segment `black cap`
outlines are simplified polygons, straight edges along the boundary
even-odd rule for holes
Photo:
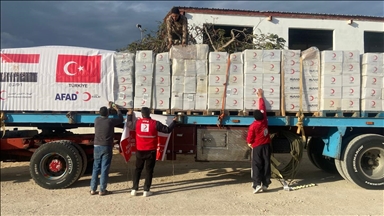
[[[180,12],[178,8],[177,7],[173,7],[171,11],[172,14],[180,14]]]

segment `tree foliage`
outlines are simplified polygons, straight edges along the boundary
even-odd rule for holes
[[[196,44],[196,41],[203,41],[204,44],[208,44],[210,48],[210,51],[225,51],[229,53],[240,52],[246,49],[284,49],[285,44],[285,40],[276,34],[267,33],[263,33],[258,29],[259,34],[254,34],[253,31],[249,31],[249,29],[245,28],[241,30],[237,29],[231,29],[229,36],[224,29],[216,28],[214,24],[206,24],[203,26],[194,26],[196,25],[189,26],[189,44]],[[133,42],[126,47],[116,50],[119,51],[125,51],[134,52],[137,50],[152,50],[156,53],[167,52],[166,28],[166,24],[159,21],[158,30],[144,35],[142,39]]]

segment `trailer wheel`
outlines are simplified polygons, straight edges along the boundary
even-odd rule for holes
[[[82,167],[81,172],[78,179],[76,179],[76,181],[81,178],[84,174],[86,170],[88,161],[87,156],[84,150],[79,144],[70,142],[71,141],[67,141],[70,143],[76,148],[80,155],[82,159]]]
[[[339,173],[341,177],[348,181],[351,181],[352,183],[352,180],[348,178],[345,174],[345,172],[344,168],[342,164],[343,164],[344,151],[343,151],[350,141],[360,134],[353,134],[355,135],[351,135],[345,138],[343,138],[342,143],[342,148],[341,146],[342,151],[341,152],[340,159],[335,159],[335,164],[336,168]]]
[[[335,164],[334,159],[322,155],[323,149],[325,145],[325,144],[321,138],[316,137],[312,137],[308,142],[307,147],[307,152],[308,156],[313,164],[320,169],[327,172],[331,173],[335,173],[337,172]]]
[[[368,189],[377,189],[384,190],[384,136],[379,135],[375,134],[365,134],[356,137],[350,141],[348,145],[345,150],[344,157],[342,164],[346,176],[354,183],[363,188]]]
[[[30,162],[30,173],[35,182],[40,186],[47,189],[60,189],[65,188],[69,186],[75,182],[79,177],[82,171],[83,165],[82,159],[80,154],[78,150],[74,147],[72,142],[67,141],[57,141],[53,142],[47,143],[38,148],[32,156]]]

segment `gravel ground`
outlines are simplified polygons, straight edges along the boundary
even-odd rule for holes
[[[249,162],[195,162],[193,155],[177,155],[177,160],[158,162],[155,168],[155,176],[152,189],[154,195],[150,197],[142,197],[142,189],[135,198],[131,196],[128,188],[132,187],[131,175],[133,171],[133,161],[125,163],[122,157],[115,152],[110,177],[108,188],[113,194],[101,197],[97,195],[93,196],[89,195],[90,175],[84,176],[69,188],[58,190],[47,190],[40,187],[31,179],[28,168],[29,162],[1,162],[1,215],[144,215],[384,215],[384,191],[366,190],[344,180],[339,175],[329,174],[316,168],[304,157],[294,183],[299,185],[313,183],[318,186],[291,191],[284,191],[280,183],[275,179],[266,193],[253,194],[251,186]],[[139,183],[143,185],[143,180]]]

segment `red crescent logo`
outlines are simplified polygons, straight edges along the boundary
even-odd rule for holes
[[[314,64],[314,61],[312,59],[310,67],[311,66],[315,65]]]
[[[216,76],[216,81],[219,81],[220,79],[220,77],[218,76]]]
[[[332,65],[332,70],[335,70],[336,68],[336,66],[334,65]]]
[[[331,94],[334,94],[335,92],[335,90],[333,89],[331,89]]]
[[[146,81],[146,76],[143,76],[143,81]]]
[[[216,88],[216,93],[218,93],[220,89],[218,88]]]
[[[164,78],[162,76],[161,78],[161,83],[165,82],[164,81]]]
[[[374,55],[374,58],[373,58],[375,62],[378,58],[378,56],[376,55]]]
[[[254,57],[258,56],[257,55],[256,51],[255,53],[254,51]]]
[[[161,88],[161,93],[163,93],[165,91],[164,88]]]
[[[144,100],[143,99],[141,104],[144,105],[146,101]]]
[[[236,59],[237,57],[235,54],[231,56],[233,56],[233,59]]]
[[[143,70],[146,70],[146,65],[143,65]]]
[[[350,106],[352,106],[354,104],[353,101],[350,101]]]
[[[220,59],[221,55],[220,57],[220,54],[217,54],[217,59]]]
[[[253,69],[256,69],[257,67],[257,65],[255,64],[253,64]]]
[[[373,83],[376,83],[377,79],[375,78],[373,78]]]
[[[273,93],[274,91],[274,89],[272,88],[269,89],[271,90],[270,93]]]
[[[333,58],[337,57],[336,56],[336,53],[333,53]]]
[[[254,93],[258,90],[256,88],[253,88],[253,93]]]
[[[143,89],[144,94],[147,90],[146,88],[143,88]]]
[[[237,100],[234,100],[234,105],[238,104],[237,103]]]
[[[291,64],[292,66],[295,65],[295,61],[293,60],[291,60]]]
[[[255,81],[257,80],[257,76],[253,76],[254,79],[252,80]]]
[[[162,105],[163,104],[163,100],[161,100],[158,102]]]
[[[162,64],[160,67],[161,72],[162,71],[164,70],[164,66]]]
[[[274,81],[274,76],[271,76],[271,81]]]
[[[219,104],[220,102],[217,98],[216,100],[216,104]]]
[[[350,91],[351,95],[352,94],[354,93],[354,89],[351,88]]]
[[[87,98],[83,100],[85,101],[89,101],[91,98],[92,97],[90,93],[88,92],[84,92],[83,94],[87,95]]]
[[[295,52],[291,52],[292,55],[290,56],[293,57],[295,56]]]
[[[237,70],[237,65],[234,65],[234,70]]]
[[[145,59],[146,56],[146,53],[144,52],[143,51],[142,55]]]
[[[125,91],[126,90],[126,86],[122,86],[122,91]]]
[[[334,104],[334,101],[332,99],[331,101],[331,106],[335,105]]]
[[[256,100],[253,100],[253,105],[254,105],[258,102]]]
[[[291,74],[294,74],[295,72],[295,70],[293,69],[290,70],[292,71]]]
[[[233,82],[236,82],[237,81],[237,77],[235,75],[233,78]]]
[[[352,70],[353,69],[353,65],[351,64],[350,63],[349,69]]]
[[[122,78],[122,82],[123,84],[126,80],[123,76]]]
[[[272,106],[274,102],[271,100],[269,101]]]
[[[123,102],[123,103],[124,108],[127,104],[126,102]]]
[[[161,55],[159,55],[159,59],[163,59],[163,56]]]
[[[351,83],[352,82],[354,81],[354,77],[351,76],[350,79]]]
[[[314,96],[310,96],[310,101],[313,101],[314,100]]]
[[[333,76],[332,79],[333,84],[336,80]]]
[[[349,54],[349,57],[353,57],[353,53],[351,51]]]
[[[220,70],[220,65],[217,65],[217,70]]]
[[[236,94],[238,92],[237,88],[232,89],[234,90],[234,94]]]
[[[375,95],[376,92],[373,88],[372,91],[372,96]]]
[[[374,101],[372,101],[372,106],[375,106],[376,102]]]
[[[271,64],[271,69],[274,69],[274,64]]]
[[[3,90],[0,92],[0,100],[5,100],[5,98],[1,97],[1,94],[7,91]]]
[[[272,58],[274,56],[274,52],[272,52],[270,54]]]
[[[294,104],[291,104],[291,109],[294,109],[295,108]]]
[[[372,72],[377,72],[378,68],[376,67],[374,67],[374,71]]]

